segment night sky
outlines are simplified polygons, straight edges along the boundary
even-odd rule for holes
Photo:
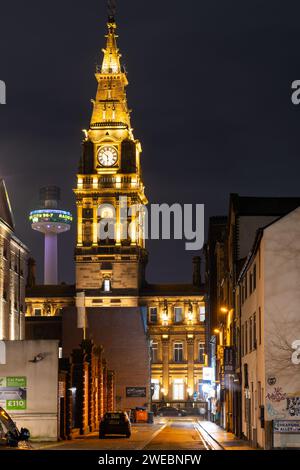
[[[143,144],[142,164],[147,195],[151,203],[204,203],[207,216],[227,214],[229,192],[237,192],[242,195],[273,196],[300,196],[300,108],[291,103],[291,82],[300,78],[300,1],[264,0],[192,0],[183,2],[178,0],[119,0],[117,18],[120,47],[129,76],[128,98],[135,135]],[[42,281],[43,243],[42,235],[32,232],[27,215],[38,203],[38,191],[41,186],[54,184],[62,187],[62,208],[75,211],[73,189],[81,149],[82,129],[88,127],[92,109],[90,99],[95,98],[96,82],[94,77],[95,63],[100,58],[106,31],[106,9],[104,0],[77,2],[69,0],[53,0],[49,2],[16,0],[1,3],[0,50],[0,78],[7,84],[7,106],[0,106],[0,174],[6,181],[15,215],[17,234],[29,247],[39,266],[39,276]],[[152,282],[183,282],[191,279],[191,257],[196,253],[184,251],[184,242],[153,241],[148,244],[149,252],[148,280]],[[72,232],[60,236],[60,281],[74,282],[73,252],[75,236],[75,223]]]

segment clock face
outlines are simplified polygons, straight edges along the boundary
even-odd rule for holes
[[[105,167],[109,167],[114,166],[118,159],[118,153],[115,147],[109,146],[104,146],[106,147],[101,147],[98,152],[98,160],[101,165]]]

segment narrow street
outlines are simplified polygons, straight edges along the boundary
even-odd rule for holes
[[[167,426],[143,449],[148,450],[206,450],[205,446],[198,431],[196,430],[195,425],[196,420],[192,418],[174,418],[172,419],[168,419]]]
[[[35,448],[41,450],[138,450],[206,450],[205,444],[195,426],[197,420],[191,416],[186,418],[161,418],[154,425],[138,424],[132,426],[132,435],[129,439],[117,436],[108,437],[102,440],[98,439],[98,434],[95,433],[75,439],[72,441],[67,441],[56,444],[33,445]]]

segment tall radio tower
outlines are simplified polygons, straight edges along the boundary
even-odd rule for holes
[[[40,232],[44,234],[45,243],[44,254],[44,285],[54,285],[58,284],[58,262],[57,239],[57,235],[69,230],[73,219],[71,213],[58,208],[60,199],[60,188],[53,186],[49,186],[40,189],[40,209],[31,212],[29,218],[32,229]]]

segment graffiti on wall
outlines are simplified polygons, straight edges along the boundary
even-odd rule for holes
[[[280,387],[275,387],[273,392],[270,393],[270,391],[266,396],[266,398],[272,402],[276,402],[279,403],[279,402],[284,400],[287,398],[285,393],[282,392],[282,388]]]
[[[287,398],[287,409],[290,416],[300,416],[300,397],[290,397],[292,398]]]
[[[276,410],[271,403],[268,403],[267,406],[267,411],[269,415],[272,419],[283,419],[286,417],[284,411],[285,410]]]

